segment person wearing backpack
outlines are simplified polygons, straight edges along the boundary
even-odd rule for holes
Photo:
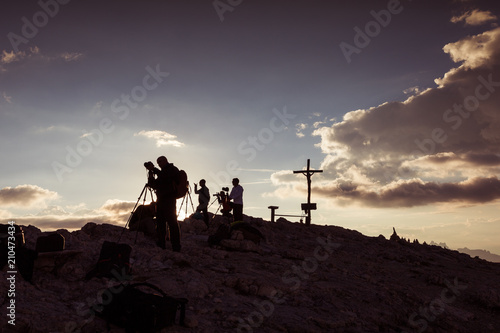
[[[145,167],[149,170],[148,179],[148,185],[155,190],[157,197],[157,201],[156,205],[157,229],[158,238],[157,245],[165,250],[166,246],[166,226],[168,223],[171,246],[173,251],[180,252],[181,248],[180,239],[180,228],[177,220],[176,207],[176,200],[177,192],[176,185],[178,182],[180,172],[178,168],[173,165],[173,163],[169,163],[165,156],[161,156],[157,158],[157,163],[161,170],[155,167],[151,162],[145,163]]]
[[[209,190],[206,186],[206,182],[204,178],[199,181],[200,186],[199,190],[196,183],[194,184],[195,194],[198,194],[198,200],[199,204],[197,208],[196,209],[196,213],[202,213],[204,218],[204,221],[208,229],[209,225],[208,205],[210,198]]]

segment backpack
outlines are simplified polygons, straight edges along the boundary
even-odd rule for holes
[[[63,235],[56,232],[45,235],[39,236],[36,241],[35,250],[40,253],[43,252],[48,252],[63,251],[65,248],[65,239]]]
[[[231,230],[238,230],[242,232],[244,239],[249,240],[257,244],[260,244],[261,240],[264,240],[265,238],[264,236],[259,230],[248,223],[246,222],[239,221],[231,223]]]
[[[188,181],[187,174],[184,170],[180,170],[176,181],[174,184],[176,196],[177,199],[182,198],[185,196],[188,190]]]
[[[159,288],[149,283],[144,282],[125,285],[121,284],[107,289],[102,296],[106,295],[101,304],[96,304],[92,308],[96,313],[96,315],[104,319],[109,325],[110,323],[125,328],[125,332],[154,332],[159,331],[163,328],[175,324],[177,310],[180,310],[179,324],[184,326],[185,312],[185,307],[188,300],[184,298],[176,298],[168,296]],[[153,293],[143,291],[147,288],[152,289]]]
[[[209,245],[219,245],[222,240],[231,238],[231,226],[228,224],[221,224],[213,235],[208,236],[208,241]]]
[[[105,241],[104,242],[101,248],[98,261],[94,268],[85,276],[87,280],[93,277],[103,277],[116,278],[121,276],[127,277],[131,272],[130,263],[129,265],[131,250],[132,250],[131,246],[127,244]]]

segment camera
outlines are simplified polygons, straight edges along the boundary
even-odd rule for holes
[[[216,197],[217,197],[219,203],[222,203],[228,201],[229,195],[227,192],[229,191],[229,188],[227,187],[222,187],[222,191],[219,192],[215,194],[212,195]]]
[[[155,169],[154,168],[154,164],[150,161],[144,163],[144,167],[149,170]]]

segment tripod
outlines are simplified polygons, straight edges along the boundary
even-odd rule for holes
[[[212,215],[211,222],[212,222],[218,212],[223,206],[224,201],[228,200],[228,194],[225,194],[226,193],[222,192],[214,195],[216,196],[216,197],[208,207],[209,209],[215,201],[219,201],[219,205],[216,211],[213,216]],[[222,216],[224,216],[228,218],[228,220],[231,216],[231,214],[229,213],[231,209],[227,210],[225,210],[222,214]]]
[[[185,210],[185,215],[187,218],[187,213],[188,205],[187,201],[189,200],[190,201],[193,213],[195,212],[195,211],[191,196],[191,187],[189,183],[188,181],[188,187],[186,195],[183,198],[177,215],[179,215],[182,210],[182,207],[186,201]]]
[[[138,205],[141,198],[143,199],[142,204],[144,207],[148,192],[148,189],[153,203],[154,203],[153,190],[149,187],[147,183],[146,183],[143,188],[134,207],[133,208],[129,217],[122,232],[119,237],[118,242],[119,242],[123,234],[123,233],[129,224]],[[140,221],[142,217],[143,210],[142,209],[139,213],[138,221]],[[137,241],[138,229],[136,231],[136,236],[134,244]]]

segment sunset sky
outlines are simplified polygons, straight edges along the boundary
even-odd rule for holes
[[[391,236],[393,226],[402,237],[445,243],[451,248],[485,249],[500,255],[500,6],[498,1],[451,0],[319,1],[256,1],[246,0],[186,1],[96,1],[42,0],[4,3],[0,16],[0,220],[35,225],[44,230],[79,228],[89,221],[124,224],[145,185],[147,175],[143,163],[164,155],[187,174],[192,184],[204,177],[212,195],[238,177],[244,189],[244,214],[270,220],[269,205],[279,206],[277,214],[300,214],[300,204],[306,201],[306,177],[292,173],[311,161],[311,168],[324,170],[312,177],[312,201],[319,205],[312,218],[312,223],[343,226],[370,236]],[[211,205],[210,212],[215,213],[218,204]]]

